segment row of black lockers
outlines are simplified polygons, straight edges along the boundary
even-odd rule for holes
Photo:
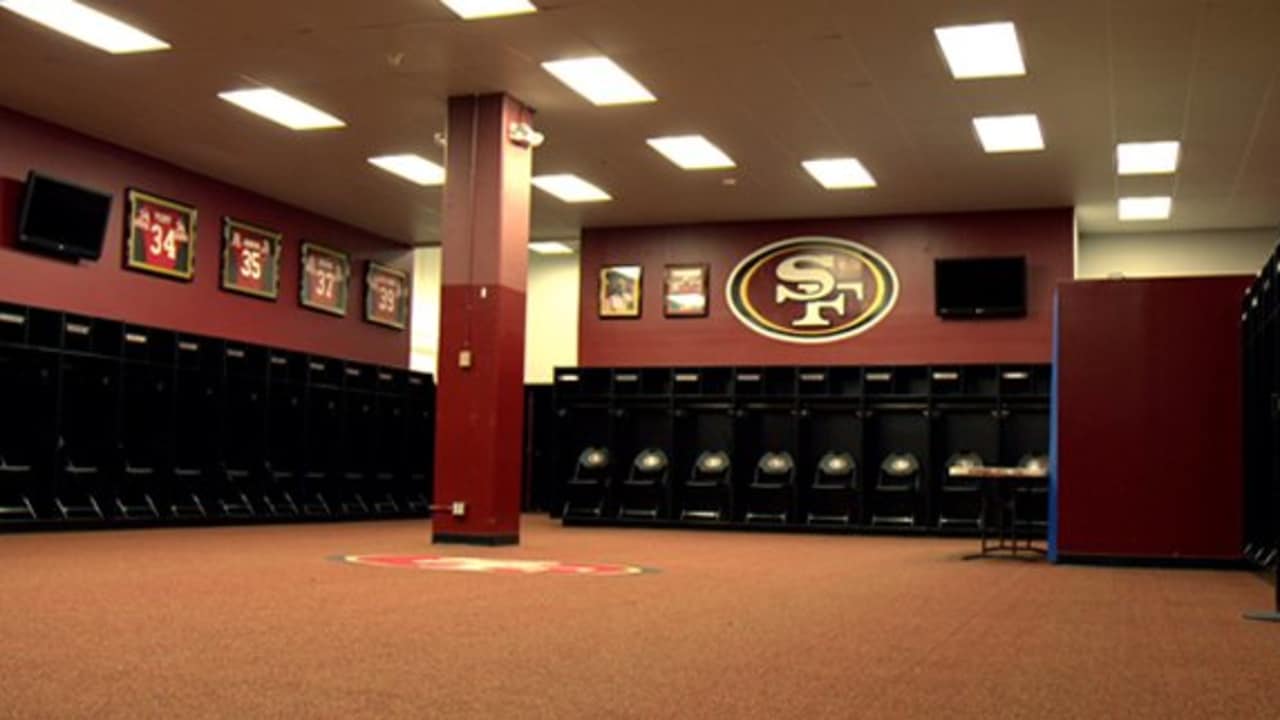
[[[1049,365],[949,365],[945,366],[896,366],[860,367],[856,366],[649,368],[557,368],[555,379],[557,398],[563,401],[573,398],[628,397],[658,398],[793,397],[829,398],[878,397],[942,398],[969,397],[988,399],[1046,398],[1050,393],[1051,370]]]
[[[1261,566],[1274,565],[1280,555],[1280,454],[1280,356],[1280,255],[1273,253],[1244,297],[1242,307],[1242,377],[1244,500],[1244,553],[1249,560]]]
[[[680,518],[682,489],[700,452],[722,450],[731,456],[735,489],[731,520],[741,521],[748,511],[744,491],[763,452],[787,451],[796,459],[797,494],[788,522],[802,525],[813,508],[808,490],[820,457],[829,452],[847,452],[859,466],[851,526],[866,527],[878,518],[911,516],[913,529],[975,527],[981,504],[977,492],[960,490],[946,477],[945,464],[954,454],[975,453],[988,465],[1015,465],[1028,456],[1048,455],[1050,367],[1046,365],[1006,367],[976,366],[865,368],[807,368],[561,369],[556,372],[555,403],[558,424],[554,468],[561,485],[557,505],[562,511],[568,495],[564,489],[584,448],[601,447],[611,451],[614,495],[606,501],[604,520],[617,519],[617,490],[637,454],[648,447],[662,449],[671,459],[670,482],[660,520],[673,521]],[[880,492],[876,489],[881,462],[890,454],[910,453],[921,463],[921,482],[916,493]],[[1022,518],[1044,524],[1047,500],[1042,493],[1024,503]],[[700,393],[660,392],[684,384],[700,386]],[[630,386],[649,380],[652,392],[632,392]],[[823,385],[823,392],[806,393],[800,390],[806,384]]]
[[[252,518],[335,517],[388,514],[426,515],[431,483],[435,387],[431,375],[36,308],[0,304],[0,492],[0,521],[60,523],[178,522]]]

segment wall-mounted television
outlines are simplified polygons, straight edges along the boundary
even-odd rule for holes
[[[18,224],[17,235],[19,244],[66,257],[92,259],[100,258],[112,202],[112,194],[81,186],[32,171],[28,176]]]
[[[935,306],[937,315],[944,318],[1022,317],[1026,315],[1026,262],[1024,257],[984,257],[980,258],[941,258],[935,260]]]

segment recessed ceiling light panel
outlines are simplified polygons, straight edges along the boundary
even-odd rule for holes
[[[1164,220],[1170,218],[1172,198],[1168,196],[1151,196],[1147,197],[1123,197],[1118,200],[1118,216],[1120,221],[1141,221]]]
[[[802,162],[803,168],[825,188],[829,190],[871,188],[876,186],[876,181],[858,159],[850,157],[808,160]]]
[[[655,96],[632,76],[607,57],[597,56],[546,62],[542,63],[542,67],[562,82],[597,106],[656,102]]]
[[[537,11],[537,7],[527,0],[442,0],[443,4],[460,17],[466,20],[471,20],[532,13]]]
[[[565,243],[556,241],[539,241],[529,243],[529,250],[534,253],[542,255],[571,255],[576,251],[570,246]]]
[[[1180,143],[1176,141],[1158,141],[1156,142],[1141,142],[1121,143],[1117,145],[1117,170],[1120,175],[1167,174],[1176,172],[1180,157]]]
[[[958,80],[969,79],[1022,76],[1026,71],[1015,27],[1012,22],[996,22],[976,25],[965,25],[936,28],[934,32],[953,77]]]
[[[701,135],[682,135],[647,139],[647,143],[655,150],[682,169],[691,170],[729,168],[735,167],[734,161],[714,144]]]
[[[542,190],[568,203],[578,203],[607,201],[611,199],[609,195],[598,187],[583,179],[571,174],[538,175],[531,179],[532,184]]]
[[[0,0],[0,6],[49,28],[112,54],[125,54],[149,52],[171,49],[168,43],[122,21],[74,0]]]
[[[1043,150],[1045,146],[1038,118],[1035,114],[1016,114],[1018,115],[990,116],[974,118],[973,123],[984,150],[988,153],[1002,153],[1036,151]]]
[[[409,181],[422,186],[435,186],[442,185],[445,181],[445,171],[443,167],[421,156],[414,154],[396,154],[368,158],[368,162],[375,166]]]
[[[345,123],[340,119],[291,96],[271,88],[257,88],[219,93],[218,97],[250,112],[294,130],[312,130],[344,127]]]

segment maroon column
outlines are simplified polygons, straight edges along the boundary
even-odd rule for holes
[[[532,111],[505,94],[452,97],[448,102],[446,179],[442,228],[442,276],[434,499],[437,506],[465,502],[465,515],[438,511],[433,522],[433,541],[481,544],[511,544],[518,543],[522,461],[525,301],[532,150],[507,139],[511,123],[530,122]]]

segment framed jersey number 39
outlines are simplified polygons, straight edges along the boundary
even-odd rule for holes
[[[190,281],[194,275],[196,228],[197,213],[195,207],[135,189],[129,189],[127,193],[128,214],[126,221],[126,266],[131,269],[157,274],[180,280]]]

